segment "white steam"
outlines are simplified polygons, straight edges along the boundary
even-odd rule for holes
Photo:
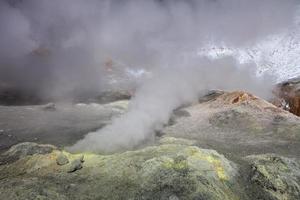
[[[107,75],[104,64],[107,59],[119,61],[128,67],[135,69],[145,69],[150,71],[154,68],[166,65],[169,60],[187,51],[192,52],[197,50],[208,42],[217,44],[221,42],[227,45],[241,46],[250,45],[270,34],[287,29],[293,22],[293,16],[297,7],[297,0],[156,0],[50,0],[1,0],[0,5],[0,82],[22,88],[35,91],[46,97],[74,96],[79,91],[98,92],[107,88]]]
[[[107,73],[105,69],[105,62],[109,59],[122,63],[121,67],[125,71],[148,71],[152,74],[151,78],[135,82],[137,91],[131,103],[128,113],[120,118],[114,120],[113,124],[88,135],[74,146],[73,150],[100,151],[109,152],[134,147],[144,140],[153,136],[153,132],[167,121],[172,110],[184,103],[195,99],[202,93],[209,89],[240,89],[247,90],[261,96],[267,96],[272,82],[268,77],[255,78],[255,65],[239,65],[232,57],[213,61],[197,56],[197,51],[208,43],[240,47],[253,45],[268,36],[288,29],[293,23],[298,4],[297,0],[134,0],[50,0],[3,0],[0,4],[0,82],[36,91],[46,96],[55,96],[74,95],[78,92],[91,91],[98,91],[107,87]]]
[[[214,88],[230,90],[246,90],[257,94],[261,96],[266,97],[270,95],[272,80],[265,77],[258,78],[248,69],[255,66],[246,66],[239,68],[236,62],[231,58],[225,58],[214,61],[203,58],[199,58],[194,60],[192,59],[187,63],[182,62],[178,63],[173,63],[171,67],[157,69],[153,74],[152,78],[144,82],[137,92],[135,97],[131,101],[130,107],[128,112],[119,118],[114,119],[111,125],[109,125],[98,131],[90,133],[82,140],[69,149],[72,151],[86,151],[103,152],[108,153],[132,148],[137,146],[142,142],[154,136],[156,130],[160,128],[168,122],[170,115],[174,109],[185,103],[196,101],[199,96],[204,94],[208,88]]]

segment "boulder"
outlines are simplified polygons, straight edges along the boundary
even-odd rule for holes
[[[76,171],[82,169],[83,166],[82,165],[83,160],[81,159],[76,159],[72,161],[69,167],[68,172],[71,173]]]
[[[56,163],[59,165],[64,165],[69,163],[69,161],[66,155],[62,153],[61,153],[57,156],[56,161]]]

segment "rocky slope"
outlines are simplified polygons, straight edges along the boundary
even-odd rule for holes
[[[132,151],[107,155],[86,153],[72,154],[54,146],[31,143],[22,143],[14,146],[0,155],[0,199],[146,199],[179,200],[200,199],[241,199],[245,200],[249,199],[288,200],[300,199],[300,118],[248,93],[242,92],[225,92],[217,91],[202,98],[197,103],[175,110],[168,125],[158,134],[155,142]]]
[[[181,111],[186,113],[186,115],[177,117],[172,125],[165,127],[161,134],[176,137],[181,137],[189,139],[194,139],[198,141],[200,145],[212,148],[222,152],[244,156],[255,153],[278,153],[300,157],[299,147],[300,137],[300,118],[282,109],[278,108],[272,104],[248,93],[242,92],[231,92],[229,93],[219,94],[219,96],[206,99],[204,102],[180,109]]]

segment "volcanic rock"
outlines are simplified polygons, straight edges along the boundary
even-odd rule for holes
[[[117,199],[156,199],[177,200],[204,199],[215,200],[222,199],[250,200],[254,199],[285,200],[299,199],[300,118],[249,93],[240,91],[236,92],[223,92],[211,98],[176,109],[173,114],[174,124],[166,125],[161,131],[162,135],[156,137],[153,143],[142,145],[135,150],[107,155],[89,153],[73,154],[63,151],[64,157],[73,162],[61,166],[57,164],[57,160],[62,152],[53,146],[30,143],[23,143],[12,147],[6,152],[0,155],[1,160],[0,171],[0,199],[14,200],[25,199]],[[83,114],[82,120],[88,117],[90,113],[82,112],[88,110],[103,114],[94,119],[104,120],[103,113],[111,117],[125,112],[128,103],[122,101],[102,105],[96,104],[87,104],[74,106]],[[44,112],[39,108],[28,107],[20,112],[26,116],[26,112],[41,112],[40,117],[51,116],[54,121],[69,109],[75,108],[63,107],[55,112]],[[77,112],[72,112],[60,119],[59,122],[64,121]],[[73,117],[73,127],[81,121]],[[7,110],[13,112],[20,108],[12,107]],[[52,134],[60,135],[59,129],[55,129]],[[10,127],[4,127],[5,133]],[[85,126],[82,122],[79,127]],[[27,121],[27,125],[33,122]],[[66,173],[67,171],[76,173]]]
[[[203,96],[199,97],[198,101],[200,102],[198,103],[201,103],[209,101],[214,100],[221,95],[225,93],[224,91],[220,90],[210,90],[212,91],[208,91],[207,94],[206,94]]]
[[[75,174],[71,173],[69,174],[64,172],[64,168],[69,166],[58,167],[52,157],[56,157],[60,152],[54,151],[48,154],[28,156],[8,165],[4,165],[0,166],[0,199],[12,200],[26,199],[113,199],[209,199],[238,199],[240,194],[235,192],[240,186],[234,182],[238,173],[235,164],[213,150],[204,149],[194,146],[187,145],[185,141],[181,145],[178,139],[176,144],[171,143],[148,147],[140,150],[108,155],[85,154],[85,167]],[[65,152],[66,156],[71,159],[79,157]],[[72,183],[75,187],[60,187],[63,185],[71,185]],[[80,165],[81,161],[76,158],[76,163]],[[35,167],[39,163],[38,168]]]
[[[298,116],[300,116],[300,77],[292,79],[291,79],[285,82],[278,84],[276,88],[274,93],[277,95],[277,99],[275,101],[274,99],[274,104],[278,105],[285,108],[285,109]]]
[[[175,123],[165,127],[162,131],[162,135],[196,140],[201,146],[215,149],[223,153],[230,152],[231,154],[248,155],[255,153],[261,154],[264,153],[280,153],[290,155],[300,156],[299,146],[300,144],[300,118],[284,110],[277,107],[272,104],[253,95],[245,92],[240,91],[238,92],[227,92],[211,100],[201,103],[192,105],[184,108],[191,116],[183,116],[176,118]]]
[[[80,159],[75,159],[77,160],[73,160],[70,165],[68,171],[69,173],[74,172],[82,168],[82,160]]]
[[[273,200],[292,199],[300,199],[300,164],[299,160],[280,156],[273,154],[265,154],[261,155],[253,155],[246,158],[251,166],[250,178],[250,182],[258,188],[262,190],[259,193],[258,191],[256,199],[269,199]]]
[[[67,157],[67,156],[62,153],[61,153],[57,156],[56,161],[58,165],[64,165],[68,163],[69,163],[69,161]]]
[[[0,160],[3,162],[5,161],[9,163],[25,157],[31,155],[40,154],[45,155],[43,154],[48,154],[57,149],[55,146],[46,144],[39,144],[31,142],[24,142],[26,143],[21,143],[13,146],[7,151],[0,156]]]

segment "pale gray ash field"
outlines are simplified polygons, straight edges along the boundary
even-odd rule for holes
[[[0,5],[0,199],[9,200],[221,200],[300,200],[300,18],[300,3],[296,0],[114,0],[1,0]]]

